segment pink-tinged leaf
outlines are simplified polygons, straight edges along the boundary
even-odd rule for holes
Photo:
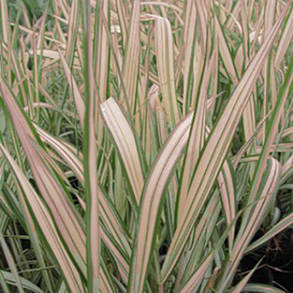
[[[293,6],[291,6],[290,14],[289,15],[287,21],[286,19],[284,30],[282,31],[282,35],[278,46],[275,58],[275,66],[279,68],[282,61],[290,45],[290,41],[292,44],[293,32]]]
[[[133,111],[135,105],[136,95],[137,80],[138,76],[139,64],[140,42],[139,26],[140,16],[140,0],[134,0],[132,10],[131,20],[129,28],[129,35],[127,43],[126,54],[123,65],[123,80],[126,92],[126,97],[123,98],[128,100],[127,103],[130,107],[130,110]]]
[[[261,259],[249,273],[235,286],[231,292],[232,293],[239,293],[243,292],[243,290],[245,286],[257,268],[260,263],[261,263],[262,259]]]
[[[210,78],[211,71],[214,64],[215,55],[214,53],[210,60],[207,60],[203,69],[203,76],[201,81],[197,89],[199,92],[197,96],[197,92],[193,92],[193,96],[198,98],[193,102],[195,109],[194,119],[192,123],[192,128],[187,148],[185,160],[183,170],[179,201],[179,215],[183,214],[183,210],[185,207],[185,203],[188,196],[189,189],[193,171],[197,162],[206,138],[206,121],[207,99],[207,94]]]
[[[235,195],[236,197],[233,179],[229,165],[227,161],[225,161],[223,165],[223,168],[218,178],[218,183],[220,188],[222,201],[228,228],[231,225],[236,216],[236,210]],[[235,225],[233,225],[230,231],[229,236],[229,252],[230,250],[231,252],[234,241],[235,233]]]
[[[132,258],[129,282],[128,281],[129,292],[134,293],[143,292],[148,265],[150,261],[152,250],[151,250],[155,236],[155,228],[159,218],[159,207],[162,201],[163,192],[169,179],[173,169],[185,146],[188,138],[190,125],[192,118],[192,112],[181,122],[178,125],[172,133],[156,161],[145,185],[143,196],[140,203],[140,211],[138,224],[138,228],[132,253]]]
[[[219,44],[220,54],[223,61],[223,64],[233,83],[236,84],[238,83],[238,79],[237,74],[232,58],[227,42],[225,38],[223,30],[221,26],[217,17],[215,17],[215,26],[217,34]]]
[[[120,155],[124,165],[135,196],[136,202],[139,203],[144,182],[144,178],[139,156],[138,148],[131,128],[127,120],[123,114],[119,106],[112,97],[101,104],[101,112],[104,120],[111,133],[116,144],[119,150]]]
[[[175,86],[174,66],[173,62],[174,58],[173,53],[173,43],[171,27],[168,19],[160,17],[155,17],[155,45],[157,62],[158,74],[160,82],[160,87],[162,94],[163,98],[163,102],[166,106],[166,113],[167,113],[169,122],[175,125],[179,120],[179,116]]]
[[[197,286],[201,284],[203,278],[206,273],[208,268],[211,264],[213,260],[214,254],[215,253],[210,253],[210,254],[199,267],[184,287],[180,292],[181,293],[186,293],[193,292],[193,291]]]

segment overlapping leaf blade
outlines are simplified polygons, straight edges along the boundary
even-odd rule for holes
[[[263,63],[275,39],[280,28],[285,15],[283,15],[275,25],[271,35],[266,40],[264,44],[254,58],[247,69],[243,77],[236,88],[216,126],[210,135],[208,140],[202,153],[194,173],[193,179],[190,186],[190,194],[187,199],[185,212],[181,217],[162,269],[162,280],[166,279],[170,273],[181,253],[187,240],[193,225],[195,223],[212,187],[224,160],[232,138],[231,136],[234,132],[247,102],[253,86],[263,65]]]

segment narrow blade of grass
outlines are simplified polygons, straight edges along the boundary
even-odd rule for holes
[[[161,204],[164,191],[173,169],[183,150],[187,142],[192,116],[192,112],[181,122],[179,124],[172,133],[156,161],[148,178],[145,185],[142,198],[140,204],[140,209],[138,227],[133,248],[130,275],[128,286],[128,292],[134,293],[143,292],[148,265],[149,264],[156,231],[156,226],[160,217],[159,208]]]
[[[160,82],[160,86],[163,97],[163,101],[166,106],[167,113],[169,122],[173,125],[179,122],[179,114],[177,104],[177,100],[175,88],[174,63],[173,50],[173,42],[171,28],[169,20],[161,17],[156,17],[155,24],[155,44],[158,66],[158,74]]]
[[[211,264],[213,260],[214,255],[215,254],[211,253],[210,254],[200,266],[187,283],[184,287],[180,292],[180,293],[184,293],[193,292],[194,289],[201,283],[204,276],[208,268]]]
[[[290,42],[292,42],[293,34],[293,28],[292,30],[293,24],[293,5],[291,4],[290,12],[284,24],[284,28],[282,31],[282,35],[279,43],[278,46],[275,58],[275,66],[279,68],[282,61],[290,45]]]
[[[123,114],[120,108],[114,99],[111,98],[101,104],[101,112],[104,120],[111,133],[116,144],[119,150],[120,155],[124,165],[135,196],[136,201],[137,205],[140,201],[141,193],[143,188],[144,182],[144,178],[139,155],[137,144],[131,128],[127,120]]]
[[[139,64],[140,42],[139,43],[140,37],[139,31],[140,15],[140,0],[134,0],[132,6],[131,22],[130,23],[128,39],[127,43],[126,54],[123,65],[123,80],[127,96],[124,99],[128,99],[128,103],[132,112],[135,105],[136,95],[136,91],[138,74]]]
[[[243,290],[249,280],[253,274],[256,270],[258,266],[262,260],[260,260],[255,266],[241,281],[234,287],[232,292],[230,293],[239,293],[243,292]]]

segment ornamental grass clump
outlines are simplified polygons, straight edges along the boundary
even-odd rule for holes
[[[256,262],[250,272],[239,274],[241,260],[293,224],[293,208],[281,209],[278,200],[286,194],[281,190],[292,190],[293,86],[292,61],[293,1],[229,1],[177,0],[159,1],[120,0],[102,1],[52,0],[48,1],[1,1],[0,78],[1,117],[0,154],[0,244],[1,248],[0,287],[3,292],[147,292],[216,293],[234,292],[287,292],[277,286],[250,282],[251,278],[262,262]]]

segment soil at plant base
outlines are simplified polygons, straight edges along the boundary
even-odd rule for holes
[[[259,283],[271,285],[277,288],[279,288],[289,293],[293,293],[293,241],[292,237],[293,235],[292,230],[289,229],[281,233],[271,240],[265,245],[249,254],[244,257],[241,262],[239,271],[236,278],[238,281],[244,277],[251,269],[253,269],[260,259],[263,260],[251,278],[249,282],[254,283]]]

